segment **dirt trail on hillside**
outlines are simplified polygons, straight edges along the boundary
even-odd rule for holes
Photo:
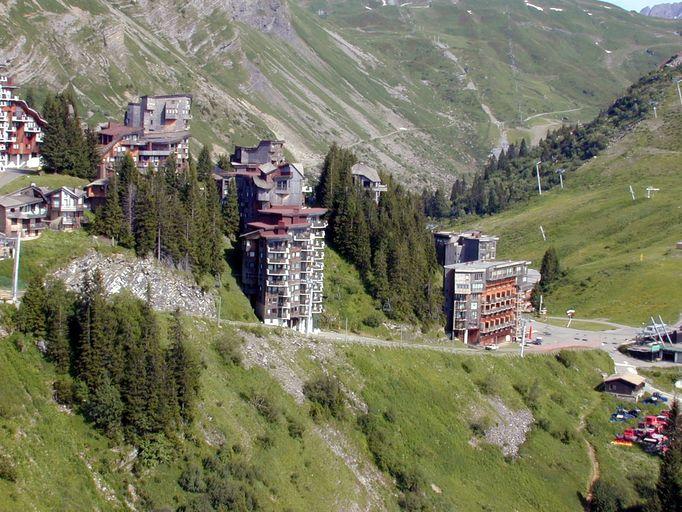
[[[591,467],[591,474],[585,497],[584,511],[591,512],[592,507],[593,489],[594,484],[600,477],[600,466],[594,448],[583,434],[583,439],[586,445]],[[577,430],[578,434],[582,434],[585,426],[585,419],[588,413],[586,412],[580,417],[580,421]]]

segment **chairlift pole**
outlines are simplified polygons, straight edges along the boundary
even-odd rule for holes
[[[660,314],[658,317],[663,330],[668,341],[668,343],[672,343],[672,341],[669,335],[669,333],[667,329],[665,328],[665,324]]]
[[[20,258],[21,242],[21,231],[22,227],[20,224],[17,233],[15,248],[14,266],[13,275],[13,280],[12,299],[13,303],[17,304],[18,298],[18,291],[19,269]]]
[[[664,342],[662,337],[660,333],[659,332],[658,327],[655,320],[654,319],[652,315],[650,318],[652,322],[652,325],[657,336],[661,344],[665,343]]]
[[[680,104],[682,105],[682,92],[680,89],[680,83],[682,80],[676,79],[675,81],[677,88],[678,95],[680,100]]]
[[[520,354],[523,359],[524,356],[524,352],[526,333],[526,328],[527,324],[526,323],[526,319],[522,320],[522,329],[521,346],[521,350]]]
[[[542,161],[538,161],[537,163],[536,161],[536,169],[537,183],[538,187],[539,195],[542,195],[541,180],[540,181],[539,166],[541,162]]]

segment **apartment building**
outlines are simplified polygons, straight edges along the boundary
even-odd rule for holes
[[[30,185],[14,192],[0,197],[0,231],[8,237],[15,238],[20,231],[22,237],[35,237],[48,227],[48,203],[47,196],[48,190],[34,185]]]
[[[387,191],[387,185],[383,184],[377,171],[373,168],[363,163],[357,163],[351,167],[352,178],[355,184],[366,190],[374,196],[374,200],[378,205],[381,193],[382,193]]]
[[[192,96],[184,94],[177,95],[151,96],[142,96],[139,102],[128,104],[123,124],[110,121],[98,129],[98,139],[102,156],[99,177],[104,178],[128,152],[140,170],[144,171],[150,164],[156,168],[162,165],[171,154],[175,154],[179,167],[185,166],[189,157],[189,146]]]
[[[64,186],[57,189],[51,190],[44,194],[47,202],[48,210],[47,219],[52,229],[67,230],[80,228],[83,224],[86,194],[83,189],[73,188]]]
[[[446,332],[451,338],[457,338],[468,344],[485,346],[512,341],[517,330],[521,304],[518,291],[525,286],[529,261],[496,261],[488,260],[444,265],[444,281]]]
[[[448,232],[438,232],[434,233],[434,238],[438,264],[442,266],[481,260],[484,261],[490,261],[495,260],[497,252],[497,243],[500,237],[485,235],[482,232],[475,230],[460,233]]]
[[[285,162],[282,141],[262,141],[255,147],[237,147],[230,160],[234,171],[228,175],[236,181],[239,202],[242,246],[242,285],[257,314],[266,324],[284,326],[309,333],[316,329],[317,319],[323,310],[323,298],[325,231],[327,224],[322,218],[326,209],[305,207],[305,196],[312,190],[307,186],[301,164]]]
[[[39,146],[43,139],[43,129],[47,123],[41,116],[24,101],[19,98],[15,93],[17,86],[9,75],[6,67],[0,65],[0,172],[9,167],[28,168],[37,168],[41,166]]]

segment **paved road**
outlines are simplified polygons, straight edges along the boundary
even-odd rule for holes
[[[4,172],[0,172],[0,187],[3,187],[12,181],[20,176],[24,175],[33,174],[34,172],[21,169],[7,168]]]

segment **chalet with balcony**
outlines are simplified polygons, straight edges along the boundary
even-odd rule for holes
[[[83,223],[83,217],[85,206],[86,191],[80,189],[65,187],[49,191],[45,195],[48,205],[48,221],[52,229],[67,230],[76,229],[81,227]]]
[[[22,237],[36,237],[47,227],[48,211],[47,189],[31,185],[7,195],[0,197],[0,231],[8,237],[15,238],[20,231]]]
[[[383,184],[377,171],[373,168],[363,163],[357,163],[351,167],[352,178],[355,184],[368,191],[373,197],[376,203],[379,203],[381,193],[386,192],[387,190],[387,185]]]
[[[8,167],[27,168],[37,168],[41,167],[40,154],[40,144],[43,139],[43,129],[47,123],[37,112],[15,94],[16,86],[5,67],[0,66],[0,172]]]

